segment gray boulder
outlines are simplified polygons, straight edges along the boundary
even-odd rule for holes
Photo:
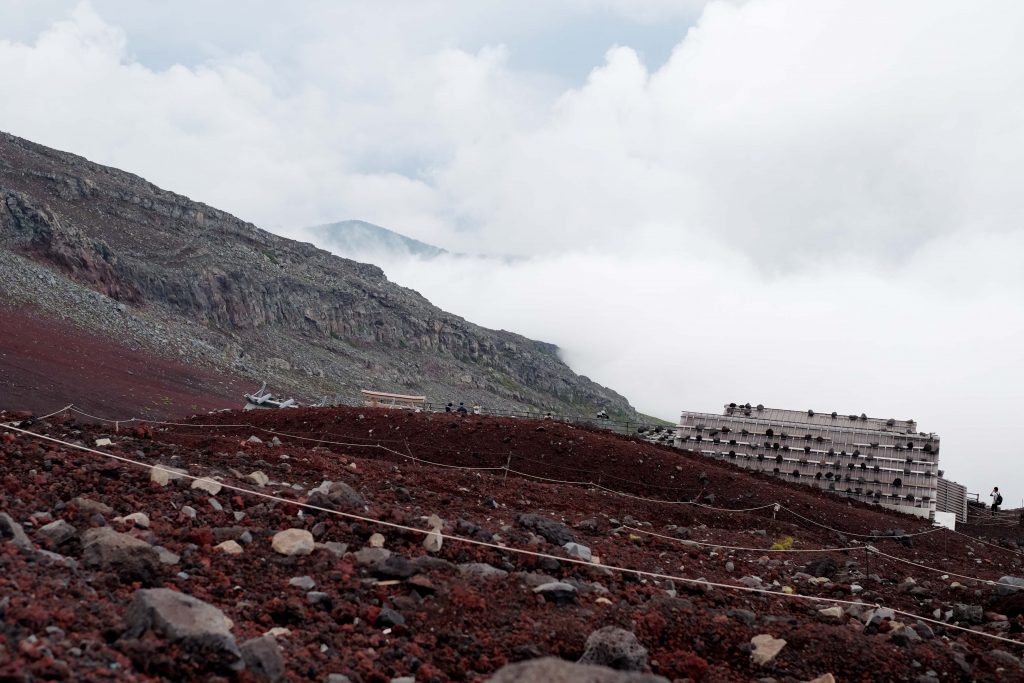
[[[111,516],[114,512],[113,508],[101,502],[84,497],[79,496],[69,501],[69,505],[73,506],[85,515],[100,514],[106,516]]]
[[[231,632],[231,622],[220,609],[189,595],[165,588],[137,590],[127,610],[125,620],[128,630],[125,635],[130,638],[137,638],[148,630],[193,652],[201,653],[215,663],[238,669],[243,667],[242,655]]]
[[[570,584],[557,581],[555,582],[543,584],[533,589],[533,592],[543,596],[546,601],[558,604],[569,604],[575,602],[577,593],[577,589]]]
[[[76,537],[78,532],[76,528],[61,518],[43,526],[38,530],[37,535],[50,547],[57,547],[66,543]]]
[[[160,555],[154,548],[144,541],[127,534],[116,532],[108,527],[100,527],[87,530],[82,535],[83,554],[82,558],[86,567],[96,568],[116,572],[122,579],[142,581],[146,585],[152,584],[158,575],[160,564]]]
[[[329,509],[344,510],[361,510],[366,504],[362,496],[344,482],[332,482],[326,481],[311,492],[307,500],[308,504]]]
[[[1024,588],[1024,578],[1009,576],[1004,576],[999,579],[997,589],[999,595],[1008,595],[1016,592],[1023,588]]]
[[[553,657],[546,657],[504,666],[489,679],[487,683],[669,683],[668,679],[655,675],[618,671],[605,667],[570,662]]]
[[[561,523],[541,515],[531,513],[520,515],[518,523],[525,528],[532,530],[549,542],[559,546],[575,541],[574,535],[569,527]]]
[[[648,660],[648,652],[639,642],[632,632],[613,626],[608,626],[593,632],[587,639],[584,653],[578,663],[605,666],[622,671],[642,671],[647,668]]]
[[[31,549],[32,545],[25,533],[21,525],[6,513],[0,513],[0,540],[9,542],[20,548],[27,549]]]
[[[286,679],[284,662],[279,645],[274,637],[270,635],[265,635],[261,637],[251,639],[242,644],[240,650],[247,671],[256,679],[268,683],[278,683]]]
[[[508,576],[508,572],[486,563],[473,562],[475,563],[464,563],[458,565],[458,569],[461,575],[471,577],[483,579],[502,579]]]

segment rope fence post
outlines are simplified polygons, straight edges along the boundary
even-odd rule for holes
[[[507,458],[506,464],[504,468],[502,485],[505,486],[507,482],[507,478],[511,463],[512,457],[512,452],[510,451]]]

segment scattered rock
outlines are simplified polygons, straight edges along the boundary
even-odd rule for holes
[[[576,602],[577,589],[570,584],[563,582],[556,581],[556,582],[547,583],[534,588],[533,592],[544,597],[546,601],[558,604],[568,604]]]
[[[465,576],[483,579],[503,579],[508,576],[508,572],[485,563],[464,563],[458,565],[458,569],[461,575]]]
[[[308,591],[312,589],[316,586],[315,580],[309,576],[302,576],[298,577],[294,577],[289,580],[289,585],[300,589]]]
[[[230,555],[240,555],[244,553],[242,546],[233,540],[227,540],[213,547],[216,549]]]
[[[583,654],[579,661],[580,664],[590,664],[604,666],[623,671],[642,671],[647,668],[648,658],[647,649],[642,646],[632,632],[613,626],[608,626],[595,631],[588,636]]]
[[[109,446],[113,444],[112,440],[109,438],[101,438],[95,440],[94,444],[98,447],[105,446]]]
[[[402,579],[409,578],[418,572],[413,563],[406,558],[399,555],[392,554],[379,561],[374,564],[372,570],[374,574],[380,577],[392,579]]]
[[[568,526],[538,514],[529,513],[520,515],[518,519],[519,524],[524,527],[535,531],[549,542],[556,545],[561,546],[576,540]]]
[[[195,519],[197,515],[197,511],[191,506],[186,505],[181,507],[180,511],[182,515],[190,519]]]
[[[826,618],[832,618],[837,619],[842,618],[844,612],[842,608],[838,606],[831,606],[833,607],[823,608],[818,610],[818,613],[822,616]]]
[[[835,560],[828,557],[810,560],[805,566],[804,571],[808,574],[814,577],[823,577],[834,578],[838,570],[838,566]]]
[[[368,543],[369,547],[374,548],[383,548],[385,544],[385,537],[379,533],[375,533],[370,536]]]
[[[82,535],[83,559],[85,566],[113,571],[124,579],[141,581],[148,586],[154,582],[159,573],[160,559],[156,550],[147,543],[130,535],[116,532],[108,527],[101,527],[86,530]]]
[[[769,634],[761,634],[754,636],[751,640],[751,644],[754,648],[751,654],[751,658],[753,663],[758,666],[763,666],[771,662],[781,651],[785,646],[787,642],[783,639],[777,639]]]
[[[487,683],[668,683],[668,679],[657,675],[618,671],[605,667],[570,662],[553,657],[543,657],[507,665],[498,670],[491,678],[487,679]]]
[[[405,619],[400,613],[392,609],[386,607],[381,609],[375,622],[376,627],[387,628],[392,626],[405,624]]]
[[[12,518],[9,514],[0,512],[0,540],[9,542],[20,548],[27,549],[32,549],[32,544],[25,533],[21,525]]]
[[[208,493],[211,495],[217,495],[222,489],[222,485],[213,479],[204,477],[193,481],[191,488],[203,491]]]
[[[278,683],[285,680],[285,667],[280,648],[275,637],[268,635],[245,641],[240,648],[241,654],[245,664],[246,671],[260,681],[264,681],[268,683]]]
[[[258,470],[249,474],[247,477],[248,480],[254,483],[258,486],[263,487],[267,485],[270,481],[268,476],[263,472]]]
[[[998,581],[997,590],[999,595],[1004,596],[1014,593],[1024,588],[1024,578],[1009,576],[1003,576]]]
[[[77,536],[77,529],[63,519],[57,520],[45,525],[38,530],[37,534],[43,539],[45,544],[52,548],[58,547],[71,540]]]
[[[161,564],[173,565],[178,563],[180,560],[180,556],[161,546],[153,546],[158,555]]]
[[[272,547],[274,551],[280,554],[288,556],[308,555],[313,552],[315,544],[312,534],[308,531],[304,529],[292,528],[276,533],[272,540]]]
[[[259,445],[263,443],[262,439],[254,435],[252,435],[247,439],[247,443],[255,445]]]
[[[575,542],[570,542],[561,546],[566,550],[566,554],[573,558],[581,559],[581,560],[589,562],[592,558],[592,553],[590,548]]]
[[[150,528],[150,519],[144,512],[136,512],[122,517],[115,517],[113,522],[124,523],[131,522],[136,527],[146,529]]]
[[[125,615],[125,622],[128,628],[126,637],[137,638],[149,630],[189,650],[201,653],[205,656],[213,656],[222,663],[237,667],[241,662],[241,653],[231,632],[231,622],[220,609],[189,595],[165,588],[137,590]]]
[[[151,468],[150,473],[150,481],[160,486],[166,486],[172,481],[182,479],[185,471],[178,468],[175,468],[164,465],[156,465]]]
[[[834,677],[832,673],[826,673],[807,682],[810,683],[836,683],[836,679]]]
[[[109,505],[83,497],[75,497],[67,504],[74,507],[80,512],[88,515],[99,514],[106,516],[112,515],[115,511]]]
[[[364,508],[366,503],[362,497],[346,483],[339,482],[323,481],[320,486],[309,492],[308,504],[332,510],[360,510]]]
[[[437,527],[428,533],[424,539],[422,545],[428,552],[435,553],[439,552],[443,545],[443,538],[441,532]]]

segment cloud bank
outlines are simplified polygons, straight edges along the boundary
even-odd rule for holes
[[[909,0],[696,2],[571,0],[532,10],[510,3],[310,3],[274,24],[269,3],[191,7],[203,20],[186,32],[159,8],[112,1],[77,5],[55,1],[14,5],[20,18],[0,31],[0,66],[6,75],[0,129],[127,169],[285,235],[303,238],[302,227],[357,217],[457,252],[523,257],[516,260],[485,257],[382,263],[390,277],[466,318],[558,343],[574,368],[621,391],[645,412],[671,418],[681,409],[716,410],[730,400],[915,419],[944,438],[943,465],[949,475],[984,493],[994,484],[1024,498],[1008,417],[1024,409],[1020,395],[1024,235],[1016,172],[1024,151],[1024,67],[1016,40],[1024,26],[1024,4]],[[604,37],[590,70],[575,72],[564,55],[590,54]]]

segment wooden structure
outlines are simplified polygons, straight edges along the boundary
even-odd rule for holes
[[[421,411],[426,400],[425,396],[404,395],[363,389],[360,393],[362,394],[365,405],[371,407],[404,409],[417,411]]]

